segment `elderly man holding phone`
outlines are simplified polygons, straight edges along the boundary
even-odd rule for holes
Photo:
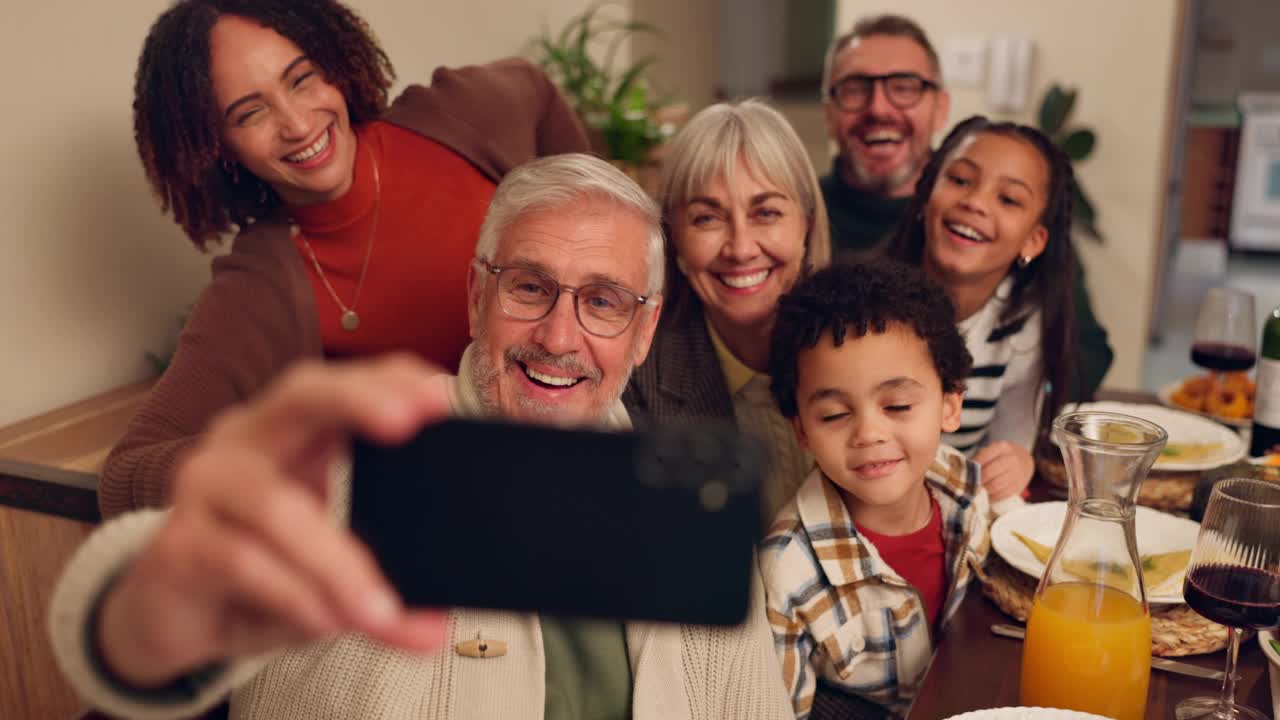
[[[107,712],[130,717],[187,717],[231,697],[231,717],[600,718],[784,718],[790,710],[762,606],[754,601],[745,624],[724,628],[609,620],[587,620],[495,610],[406,608],[367,547],[344,526],[352,486],[343,462],[352,434],[387,444],[404,443],[426,425],[452,414],[619,429],[630,426],[619,399],[632,370],[648,353],[661,302],[663,246],[657,206],[631,181],[601,159],[565,154],[528,163],[503,179],[485,219],[467,284],[472,341],[456,378],[402,356],[328,366],[296,367],[249,404],[222,414],[179,468],[171,510],[127,514],[96,531],[63,573],[51,610],[51,633],[62,668],[84,697]],[[459,508],[422,507],[422,523],[431,523]],[[432,553],[465,552],[465,547],[423,547],[425,568]]]

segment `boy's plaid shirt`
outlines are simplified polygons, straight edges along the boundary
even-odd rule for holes
[[[882,560],[876,548],[858,533],[836,487],[816,467],[793,499],[779,514],[761,547],[760,562],[767,598],[767,612],[797,717],[808,717],[818,678],[888,707],[897,715],[905,714],[926,669],[934,646],[919,593]],[[943,445],[924,479],[941,512],[949,585],[941,617],[943,626],[959,605],[972,574],[971,562],[981,564],[989,550],[988,497],[980,485],[978,467],[957,451]]]

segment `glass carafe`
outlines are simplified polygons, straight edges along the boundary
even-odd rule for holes
[[[1069,504],[1061,533],[1037,588],[1028,620],[1021,672],[1021,704],[1088,712],[1119,720],[1140,720],[1144,717],[1150,668],[1150,619],[1137,548],[1134,519],[1136,497],[1141,484],[1168,439],[1165,430],[1149,422],[1117,413],[1081,412],[1063,415],[1054,422],[1052,437],[1063,453],[1069,486]]]

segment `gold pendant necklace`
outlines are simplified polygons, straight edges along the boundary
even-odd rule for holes
[[[360,327],[360,316],[356,311],[362,292],[376,236],[380,212],[380,172],[376,157],[370,147],[370,156],[375,184],[375,204],[373,222],[361,271],[358,279],[354,297],[350,308],[343,303],[326,276],[311,245],[295,223],[292,227],[292,232],[301,239],[306,249],[319,277],[330,295],[342,312],[340,322],[343,329],[348,332],[354,332]]]

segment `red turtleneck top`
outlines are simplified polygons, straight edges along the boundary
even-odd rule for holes
[[[360,127],[352,188],[340,198],[320,205],[288,208],[299,230],[293,241],[303,259],[316,299],[322,341],[326,357],[369,356],[390,350],[408,350],[455,373],[469,338],[465,280],[484,216],[496,184],[452,150],[403,128],[379,120]],[[325,275],[340,300],[360,316],[359,328],[352,333],[341,326],[342,311],[318,274],[302,238],[309,242]],[[373,245],[363,286],[355,306],[358,282],[373,233]],[[372,159],[376,158],[380,177],[380,194],[375,187]]]

